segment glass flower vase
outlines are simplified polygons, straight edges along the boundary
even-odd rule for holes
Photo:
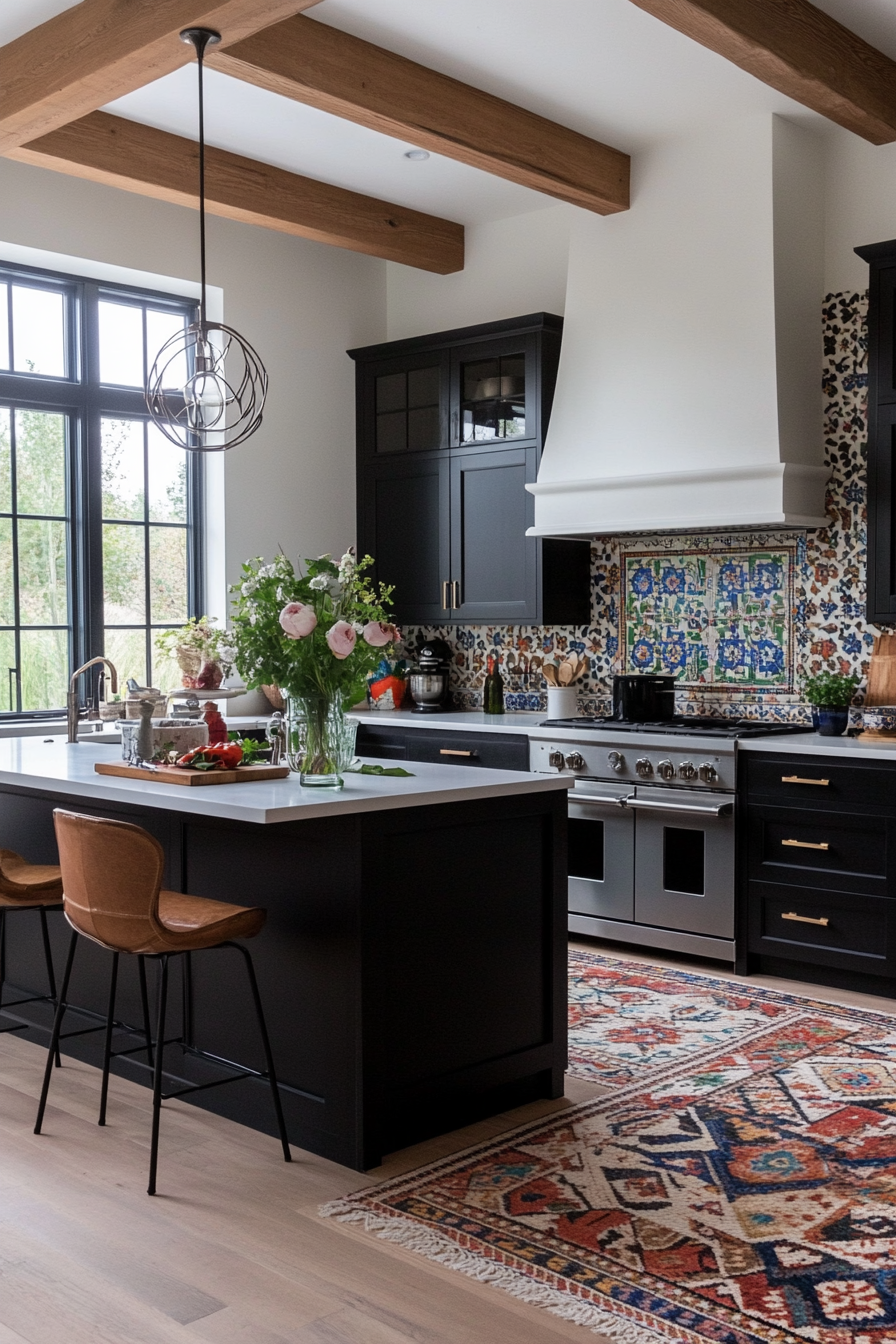
[[[343,788],[342,772],[347,770],[354,759],[358,720],[346,717],[341,697],[287,695],[287,759],[290,769],[299,774],[301,786],[334,789]]]

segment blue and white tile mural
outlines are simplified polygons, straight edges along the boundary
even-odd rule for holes
[[[543,659],[574,650],[587,658],[587,673],[576,683],[582,713],[607,713],[613,674],[623,671],[673,673],[679,681],[678,711],[808,722],[809,713],[799,694],[802,675],[823,669],[866,674],[876,629],[864,623],[866,527],[865,491],[867,354],[867,295],[829,294],[823,307],[824,349],[825,446],[832,473],[827,496],[828,527],[814,531],[597,538],[592,547],[593,623],[587,627],[429,627],[405,631],[409,648],[423,635],[441,635],[456,649],[452,689],[459,707],[479,707],[488,654],[500,655],[509,708],[543,708],[545,684],[540,668]]]

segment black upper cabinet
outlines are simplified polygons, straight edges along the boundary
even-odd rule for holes
[[[556,379],[563,319],[545,314],[535,315],[351,351],[357,372],[358,551],[374,555],[378,580],[394,585],[394,612],[399,623],[440,624],[465,623],[588,624],[590,620],[590,547],[587,541],[530,538],[534,500],[524,486],[536,480]]]
[[[896,476],[893,471],[896,454],[896,244],[896,240],[855,249],[870,265],[869,321],[868,452],[867,485],[868,549],[867,556],[867,620],[879,625],[896,623]]]

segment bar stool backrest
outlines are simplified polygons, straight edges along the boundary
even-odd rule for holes
[[[164,865],[164,851],[155,837],[133,824],[54,809],[54,818],[62,876],[64,913],[70,924],[80,933],[112,951],[139,953],[154,947],[162,931],[158,917],[159,897]]]

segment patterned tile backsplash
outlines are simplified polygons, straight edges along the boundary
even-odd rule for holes
[[[827,496],[828,527],[814,531],[597,538],[592,545],[593,625],[586,627],[416,627],[405,631],[408,648],[422,636],[440,635],[456,649],[451,690],[459,707],[479,708],[488,654],[499,653],[509,708],[544,708],[546,687],[540,661],[573,650],[587,657],[587,672],[576,682],[582,713],[607,713],[613,675],[622,671],[661,672],[678,676],[678,712],[809,722],[809,709],[800,697],[800,677],[823,668],[866,675],[876,629],[864,623],[866,528],[865,485],[867,370],[867,295],[829,294],[823,307],[824,349],[825,447],[832,473]]]

